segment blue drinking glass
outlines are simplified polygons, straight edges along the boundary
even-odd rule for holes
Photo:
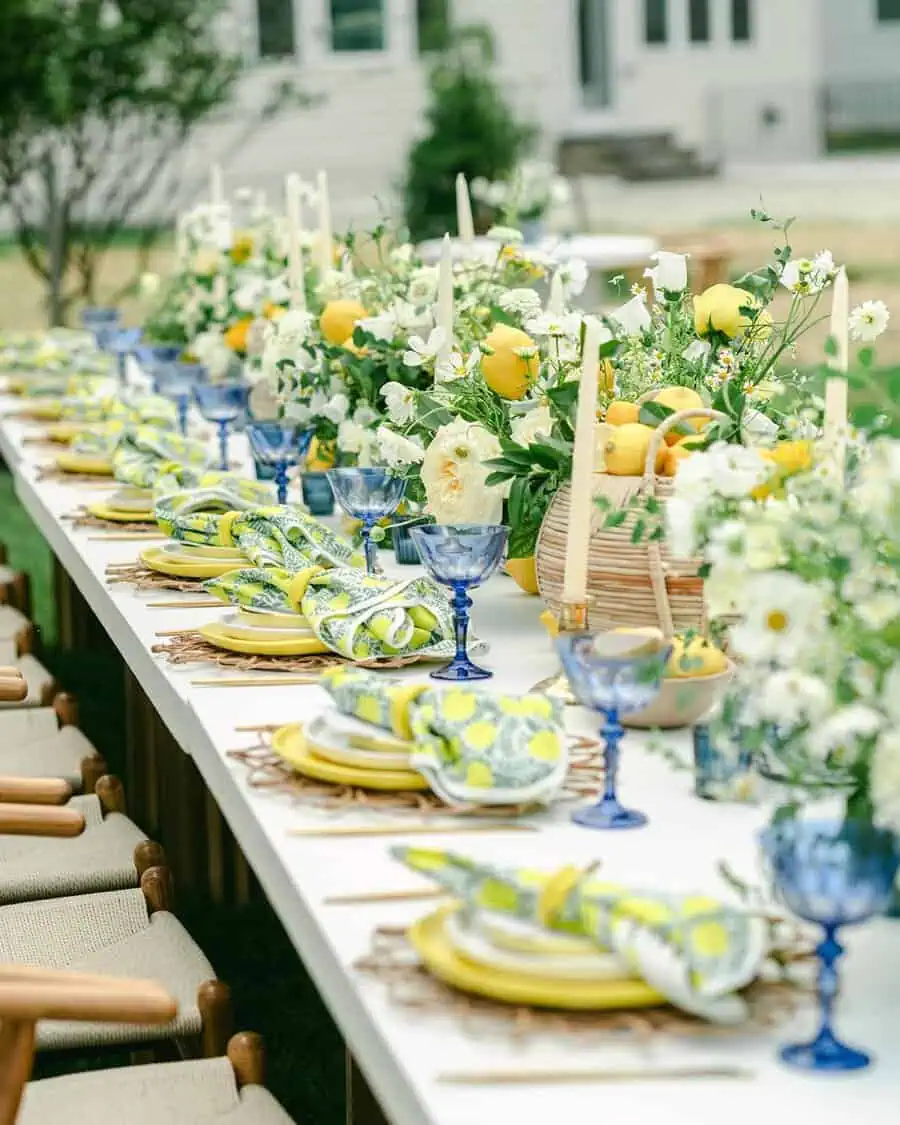
[[[344,467],[327,470],[327,475],[336,500],[344,512],[350,517],[362,521],[361,535],[365,554],[367,572],[372,575],[378,571],[375,546],[371,539],[372,528],[380,520],[396,511],[405,493],[406,479],[385,468]]]
[[[129,355],[133,354],[141,338],[143,329],[139,328],[116,328],[109,331],[105,346],[116,358],[120,383],[125,386],[127,379],[127,360]]]
[[[206,368],[198,364],[176,362],[165,366],[161,366],[154,379],[154,391],[175,402],[178,412],[178,418],[180,430],[183,436],[187,436],[188,422],[188,411],[194,387],[208,378]]]
[[[820,1029],[811,1042],[786,1046],[779,1053],[784,1062],[799,1068],[824,1072],[852,1071],[867,1067],[871,1061],[870,1055],[839,1042],[831,1027],[838,986],[837,962],[844,951],[836,936],[840,926],[858,924],[888,910],[900,858],[897,838],[891,833],[857,821],[789,820],[774,824],[760,835],[762,850],[769,867],[775,894],[795,915],[824,927],[824,939],[816,949],[821,962],[818,979]]]
[[[301,482],[303,499],[311,515],[318,517],[328,516],[333,513],[335,504],[334,494],[325,471],[307,471],[302,474]]]
[[[223,472],[228,470],[228,427],[246,414],[250,387],[241,383],[196,383],[193,388],[194,399],[201,414],[206,420],[216,424],[220,455],[220,467]]]
[[[476,665],[469,659],[466,648],[470,609],[473,603],[467,591],[480,585],[494,573],[502,558],[509,532],[508,527],[495,525],[427,525],[410,528],[410,534],[424,565],[434,579],[452,588],[456,646],[455,658],[445,667],[431,673],[431,678],[454,681],[470,681],[490,678],[494,674]]]
[[[267,422],[254,422],[247,425],[246,432],[256,462],[273,467],[279,505],[287,503],[288,469],[300,463],[307,452],[313,436],[313,429],[300,428],[296,423],[271,421]]]
[[[603,641],[608,634],[564,634],[557,639],[557,646],[563,667],[573,692],[581,704],[602,714],[606,720],[601,730],[604,741],[604,791],[598,804],[574,812],[572,820],[582,826],[599,829],[620,829],[641,827],[647,823],[646,814],[623,807],[618,798],[616,789],[621,743],[626,731],[621,723],[621,716],[640,711],[651,703],[660,690],[665,667],[671,650],[667,647],[657,652],[634,656],[612,656]]]
[[[80,316],[80,320],[83,327],[94,334],[97,347],[102,350],[106,350],[109,334],[119,326],[121,319],[121,314],[119,309],[112,307],[93,306],[82,309]]]

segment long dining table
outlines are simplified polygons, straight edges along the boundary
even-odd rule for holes
[[[391,857],[389,848],[407,837],[315,835],[314,829],[399,822],[357,807],[329,809],[253,783],[247,768],[229,752],[253,744],[257,736],[241,728],[308,721],[324,709],[328,697],[317,684],[272,684],[277,674],[252,672],[261,686],[229,686],[235,671],[212,665],[175,665],[151,651],[160,634],[213,621],[224,611],[220,608],[152,608],[162,595],[106,582],[107,566],[135,561],[141,543],[75,525],[64,517],[103,494],[100,487],[40,474],[53,451],[33,441],[41,426],[14,417],[22,400],[3,395],[0,399],[0,452],[12,472],[19,499],[183,755],[191,760],[319,991],[387,1120],[397,1125],[481,1125],[504,1120],[530,1125],[604,1118],[654,1125],[707,1125],[814,1120],[821,1125],[842,1125],[855,1118],[876,1125],[895,1122],[900,1096],[900,923],[884,919],[846,930],[837,1026],[848,1041],[874,1051],[876,1065],[855,1077],[812,1076],[788,1069],[776,1057],[779,1043],[812,1035],[816,1011],[810,1002],[775,1027],[689,1035],[672,1031],[599,1031],[497,1019],[447,1003],[410,1004],[383,974],[362,971],[358,962],[371,954],[377,930],[403,928],[435,906],[403,895],[430,886]],[[526,819],[523,832],[487,827],[480,834],[415,836],[417,845],[452,849],[493,864],[536,867],[601,864],[605,876],[637,887],[731,894],[719,871],[723,863],[749,884],[762,884],[757,836],[770,811],[763,805],[708,802],[694,796],[689,731],[651,735],[631,731],[624,739],[620,778],[622,800],[648,813],[649,825],[633,831],[591,831],[571,823],[571,805],[560,802]],[[499,574],[474,594],[473,625],[491,647],[483,662],[495,673],[484,689],[524,692],[558,667],[553,647],[538,619],[542,605]],[[567,708],[567,723],[574,733],[595,734],[600,720],[579,707]],[[196,600],[191,594],[169,592],[163,599],[177,603]],[[428,671],[413,667],[399,674],[424,677]]]

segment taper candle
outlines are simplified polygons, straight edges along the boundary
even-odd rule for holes
[[[576,420],[563,597],[565,602],[581,602],[586,600],[589,549],[593,503],[593,471],[595,456],[596,419],[598,384],[598,355],[602,337],[602,325],[596,318],[587,316]]]
[[[463,173],[458,173],[456,181],[457,215],[458,237],[464,245],[469,246],[474,242],[475,234],[470,195],[466,178]]]
[[[849,368],[849,318],[850,308],[849,283],[845,267],[841,267],[835,278],[831,322],[831,335],[836,347],[836,354],[829,358],[829,366],[836,374],[827,378],[825,388],[824,438],[838,474],[843,475],[846,456],[846,434],[848,418],[848,385],[846,375]]]
[[[554,315],[558,315],[564,312],[565,306],[565,288],[563,278],[560,270],[556,270],[552,276],[548,301],[548,312]]]
[[[453,345],[454,309],[453,268],[453,255],[450,234],[445,234],[442,244],[438,282],[437,325],[444,333],[444,340],[436,356],[436,370],[443,364],[449,361]]]
[[[319,226],[317,250],[317,263],[321,281],[333,267],[333,240],[331,210],[327,172],[323,171],[318,172],[317,182]]]
[[[223,174],[221,165],[217,163],[212,163],[210,170],[210,199],[213,205],[219,206],[225,202],[224,183]]]
[[[302,219],[301,181],[297,174],[292,173],[287,176],[285,183],[286,205],[288,228],[288,276],[291,304],[294,309],[305,310],[306,306],[304,254],[301,241]]]

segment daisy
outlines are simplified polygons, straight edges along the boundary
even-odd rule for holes
[[[798,659],[801,654],[816,647],[826,624],[824,591],[789,572],[777,570],[749,575],[738,595],[743,620],[730,631],[734,655],[755,662],[775,661],[785,666]]]
[[[426,367],[432,364],[443,347],[446,340],[446,334],[443,328],[438,327],[433,329],[426,340],[419,336],[415,335],[410,338],[408,349],[404,352],[403,361],[407,366],[415,367],[422,366]]]
[[[849,325],[851,337],[856,341],[871,342],[878,338],[887,328],[890,318],[890,313],[884,302],[879,300],[870,300],[863,303],[852,311],[849,318]]]
[[[459,350],[453,350],[447,359],[438,363],[435,372],[436,382],[449,382],[457,379],[470,377],[480,364],[481,354],[479,348],[473,348],[467,359]]]
[[[381,388],[381,395],[385,399],[388,415],[392,423],[399,426],[408,424],[413,418],[415,411],[415,393],[411,388],[395,381],[390,381]]]

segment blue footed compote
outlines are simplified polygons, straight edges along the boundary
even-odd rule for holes
[[[344,467],[327,470],[327,475],[337,502],[349,517],[362,521],[361,534],[365,555],[367,572],[372,575],[378,571],[375,546],[371,538],[372,529],[378,521],[395,512],[405,494],[406,479],[385,468]]]
[[[139,328],[116,328],[109,332],[106,343],[106,347],[116,358],[120,383],[125,387],[127,380],[127,360],[129,355],[133,354],[142,336],[143,329]]]
[[[299,464],[305,456],[312,440],[314,430],[299,427],[296,423],[287,421],[271,421],[267,422],[254,422],[247,425],[246,432],[256,462],[273,467],[279,505],[287,504],[288,469]]]
[[[661,687],[663,674],[670,651],[669,647],[647,654],[615,655],[615,645],[610,645],[610,634],[575,633],[561,635],[556,642],[562,664],[572,690],[581,704],[603,714],[606,721],[601,731],[604,741],[604,791],[598,804],[575,811],[572,818],[575,823],[595,829],[620,829],[641,827],[647,823],[646,814],[623,807],[618,798],[616,788],[621,742],[625,734],[620,717],[642,710],[655,698]]]
[[[179,427],[183,436],[187,436],[188,424],[188,411],[194,387],[208,378],[206,368],[201,365],[179,362],[175,362],[159,368],[155,376],[154,387],[156,392],[173,401],[177,406]]]
[[[91,307],[83,308],[80,315],[81,324],[88,331],[94,334],[97,347],[102,350],[106,350],[109,334],[119,326],[121,318],[120,310],[113,307]]]
[[[250,387],[246,384],[235,382],[228,383],[196,383],[193,388],[194,399],[201,414],[206,420],[215,423],[217,428],[220,456],[220,469],[226,472],[228,468],[228,437],[229,425],[246,415]]]
[[[453,603],[456,643],[456,654],[449,665],[431,673],[431,678],[454,681],[470,681],[490,678],[494,674],[476,665],[469,659],[466,646],[469,621],[469,610],[473,603],[468,594],[469,589],[479,586],[493,574],[500,562],[506,545],[509,528],[497,525],[428,525],[410,528],[410,534],[425,567],[437,581],[452,588],[454,595]]]
[[[837,962],[844,951],[836,938],[840,926],[858,924],[888,910],[900,858],[897,837],[861,821],[785,820],[770,827],[761,834],[762,851],[770,869],[774,892],[795,915],[824,927],[824,939],[816,949],[821,962],[818,984],[821,1019],[819,1031],[810,1042],[783,1047],[780,1053],[783,1062],[802,1069],[829,1072],[860,1070],[871,1063],[870,1055],[839,1042],[831,1027],[838,986]]]

